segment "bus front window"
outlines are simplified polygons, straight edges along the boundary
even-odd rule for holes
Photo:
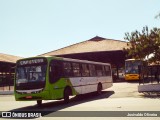
[[[44,87],[45,86],[41,84],[44,84],[45,80],[46,70],[46,65],[39,65],[35,66],[37,65],[33,66],[31,65],[29,66],[18,66],[16,70],[16,83],[17,89],[27,89],[38,88],[38,86]]]
[[[138,66],[141,65],[141,61],[126,61],[126,71],[125,69],[126,74],[138,74]]]

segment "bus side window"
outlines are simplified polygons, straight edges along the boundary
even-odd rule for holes
[[[110,66],[105,66],[106,74],[107,76],[111,76],[111,71]]]
[[[67,77],[71,77],[73,74],[72,67],[70,62],[63,62],[64,76]]]
[[[57,60],[52,60],[54,61],[51,61],[50,67],[50,71],[49,74],[50,72],[49,76],[50,82],[53,83],[60,79],[62,75],[62,62]]]
[[[107,76],[107,72],[106,71],[105,66],[102,66],[102,72],[103,76]]]
[[[82,64],[82,76],[84,77],[88,77],[89,76],[89,72],[88,65],[86,64]]]
[[[90,76],[96,76],[96,70],[95,65],[91,65],[90,63],[89,68],[90,72]]]
[[[103,75],[102,70],[102,66],[100,65],[98,65],[96,66],[97,76],[102,76]]]
[[[76,77],[80,77],[81,75],[80,71],[80,67],[79,63],[72,63],[73,71],[73,75]]]

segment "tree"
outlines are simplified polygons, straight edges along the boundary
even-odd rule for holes
[[[148,61],[149,59],[149,62],[155,62],[160,61],[160,29],[156,28],[154,28],[150,30],[149,31],[147,25],[145,28],[144,26],[141,32],[138,32],[137,30],[133,32],[129,33],[125,33],[125,37],[124,39],[128,41],[127,47],[128,46],[129,48],[127,49],[123,49],[128,52],[128,56],[132,56],[134,58],[144,60],[146,57]],[[149,58],[149,54],[150,55],[153,54],[153,57],[151,58]]]

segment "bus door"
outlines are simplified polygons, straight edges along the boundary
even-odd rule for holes
[[[63,87],[64,86],[60,86],[63,84],[57,84],[57,82],[61,79],[62,75],[62,62],[57,60],[52,60],[50,64],[49,77],[49,81],[52,85],[53,86],[49,88],[51,88],[50,92],[52,96],[53,95],[56,93],[54,93],[55,91],[53,90],[57,90]]]
[[[61,61],[60,61],[55,60],[51,62],[50,67],[50,73],[49,78],[50,76],[50,83],[55,83],[56,82],[61,78],[62,74],[61,75],[62,71],[62,65]]]

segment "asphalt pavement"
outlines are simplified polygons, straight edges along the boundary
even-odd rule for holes
[[[146,115],[142,112],[147,111],[149,112],[149,114],[160,111],[160,97],[156,95],[145,95],[141,93],[138,93],[138,83],[129,83],[125,82],[123,83],[114,83],[112,87],[103,91],[101,95],[98,95],[94,93],[88,94],[72,97],[70,99],[70,103],[68,104],[64,104],[63,100],[49,100],[43,101],[43,105],[40,107],[37,106],[35,101],[15,101],[14,96],[15,95],[0,95],[0,111],[7,111],[11,112],[20,111],[40,111],[45,113],[43,117],[37,118],[38,119],[59,119],[64,120],[75,119],[79,120],[83,119],[90,119],[95,120],[99,119],[104,120],[108,119],[111,120],[117,120],[140,119],[150,120],[152,119],[156,120],[160,120],[160,117],[145,116]],[[128,116],[116,117],[115,116],[122,113],[123,115],[123,111],[128,113],[129,114],[134,115],[132,116]],[[138,114],[133,114],[134,111],[135,112],[140,111],[138,115],[144,115],[144,116],[134,116]],[[55,113],[59,113],[59,111],[62,116],[54,117]],[[96,113],[97,115],[102,115],[102,116],[96,117]],[[78,115],[81,117],[72,117],[75,116]],[[120,111],[121,112],[114,112],[116,111]],[[159,115],[160,113],[160,112],[157,114]],[[86,113],[83,112],[86,111]]]

